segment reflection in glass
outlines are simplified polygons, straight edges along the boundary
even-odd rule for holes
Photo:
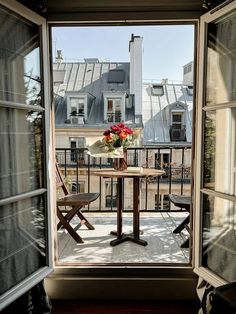
[[[224,17],[217,21],[208,25],[208,35],[207,58],[207,80],[206,101],[206,105],[212,105],[229,102],[235,100],[236,100],[236,74],[235,70],[236,52],[236,11],[226,17]]]
[[[45,205],[43,196],[39,196],[0,207],[0,225],[1,229],[0,246],[0,277],[2,278],[0,288],[0,295],[28,276],[39,268],[44,266],[46,262],[45,239],[45,218],[44,211]]]
[[[203,217],[203,253],[202,260],[203,266],[207,267],[227,281],[231,281],[236,280],[236,249],[235,245],[236,241],[236,203],[228,200],[212,196],[204,195],[203,198],[203,206],[204,210]]]
[[[42,108],[35,105],[41,105],[40,41],[40,31],[39,26],[0,6],[0,135],[1,150],[0,159],[0,236],[0,275],[1,279],[0,294],[6,292],[43,267],[47,266],[46,255],[46,245],[45,222],[46,195],[40,188],[46,189],[43,173],[44,158],[43,149],[43,113]],[[30,193],[38,196],[32,198]],[[19,197],[17,202],[15,196]]]
[[[40,74],[39,41],[39,27],[36,25],[17,16],[4,8],[0,6],[0,24],[5,26],[0,28],[0,33],[1,37],[0,44],[0,100],[10,101],[29,104],[36,105],[41,103],[41,83]]]
[[[41,78],[40,78],[39,49],[38,47],[34,47],[32,51],[29,52],[31,53],[26,54],[24,58],[24,83],[25,89],[26,103],[30,105],[41,105]]]
[[[235,139],[236,127],[235,128],[236,120],[236,108],[228,108],[209,111],[206,112],[204,133],[204,174],[203,172],[204,187],[212,189],[216,191],[232,195],[236,195],[236,170],[235,166],[236,160],[235,144],[236,138]]]
[[[37,189],[43,187],[42,176],[43,176],[42,169],[42,112],[31,112],[24,110],[20,110],[0,107],[0,137],[1,147],[0,170],[0,199]]]

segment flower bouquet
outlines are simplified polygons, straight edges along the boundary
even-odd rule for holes
[[[104,131],[102,139],[97,141],[88,147],[89,151],[88,153],[92,156],[97,157],[123,158],[126,156],[126,152],[128,147],[132,145],[137,137],[136,133],[132,129],[128,127],[123,123],[118,123],[118,124],[110,126],[110,128]]]

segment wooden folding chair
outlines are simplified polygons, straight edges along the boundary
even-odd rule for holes
[[[169,200],[177,207],[186,209],[189,213],[190,212],[191,202],[191,197],[182,195],[170,194],[169,195]],[[188,214],[188,215],[173,231],[173,233],[179,233],[184,229],[186,229],[189,233],[189,225],[188,227],[190,220],[190,214]],[[188,239],[184,241],[181,245],[181,248],[188,248],[189,246],[189,237]]]
[[[64,227],[74,239],[77,243],[83,243],[83,240],[76,231],[77,231],[84,223],[89,230],[93,230],[95,229],[91,223],[86,219],[81,210],[84,206],[88,205],[99,197],[99,193],[83,193],[71,194],[67,188],[63,180],[58,164],[56,164],[56,187],[61,189],[64,195],[64,197],[57,199],[57,216],[59,220],[57,227],[57,231],[62,227]],[[70,222],[76,214],[80,219],[80,223],[74,228],[71,226]],[[62,206],[65,209],[61,209]]]

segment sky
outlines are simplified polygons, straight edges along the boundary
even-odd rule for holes
[[[86,58],[97,58],[101,61],[118,62],[129,62],[129,41],[132,34],[143,37],[143,80],[150,80],[159,81],[167,77],[171,81],[182,81],[183,75],[183,66],[193,60],[194,50],[194,25],[159,25],[157,26],[113,26],[81,27],[53,27],[52,32],[52,47],[54,58],[57,50],[62,50],[64,61],[77,62],[82,61]]]

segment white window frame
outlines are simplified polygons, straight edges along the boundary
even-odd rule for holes
[[[47,245],[48,249],[47,254],[47,266],[43,267],[29,276],[0,296],[0,310],[4,308],[41,281],[49,274],[53,271],[53,241],[52,237],[53,223],[52,215],[53,211],[49,208],[55,208],[56,201],[55,199],[56,193],[55,188],[55,184],[51,184],[54,180],[53,165],[53,158],[52,160],[53,153],[52,136],[50,136],[51,122],[52,122],[50,114],[51,109],[50,106],[50,78],[49,45],[49,37],[47,23],[45,19],[19,3],[13,0],[0,0],[0,4],[24,18],[40,26],[41,30],[41,44],[42,42],[41,56],[43,63],[43,74],[42,72],[45,110],[44,112],[45,118],[45,153],[46,162],[48,171],[45,174],[48,188],[47,199],[48,208],[47,209],[47,219],[46,223],[47,227],[47,239],[48,243]]]
[[[124,92],[105,92],[103,93],[104,101],[104,121],[107,121],[108,119],[108,100],[113,99],[111,100],[120,99],[121,101],[121,117],[120,122],[124,121],[125,119],[125,99],[126,93]],[[110,123],[119,123],[114,121]],[[114,112],[115,114],[115,111]]]
[[[171,126],[173,126],[173,124],[178,124],[180,125],[180,129],[182,129],[185,124],[185,110],[177,110],[173,109],[172,111],[171,109]],[[175,115],[181,115],[181,122],[177,123],[179,122],[174,122],[173,120],[173,116]]]
[[[198,86],[197,103],[196,107],[197,109],[196,113],[197,121],[196,128],[198,131],[196,135],[196,149],[195,174],[194,205],[193,212],[195,217],[194,222],[194,272],[205,280],[212,285],[216,287],[227,283],[227,281],[218,276],[207,268],[202,266],[201,259],[201,232],[202,234],[201,225],[202,218],[201,211],[201,197],[200,193],[201,187],[201,176],[202,158],[203,136],[202,138],[203,121],[202,110],[204,98],[205,66],[205,51],[206,39],[207,31],[206,33],[207,24],[214,21],[228,13],[236,9],[236,1],[234,1],[218,10],[213,13],[210,12],[202,16],[200,20],[200,38],[199,59]]]
[[[88,97],[87,94],[81,93],[72,93],[68,94],[67,92],[66,96],[67,102],[67,119],[72,122],[73,116],[71,115],[72,109],[71,100],[76,98],[80,100],[81,99],[83,100],[84,108],[84,114],[83,116],[79,116],[77,112],[76,118],[78,119],[78,123],[76,124],[84,124],[85,121],[86,123],[87,117]],[[79,110],[77,107],[77,111]],[[74,122],[73,124],[75,124]]]

